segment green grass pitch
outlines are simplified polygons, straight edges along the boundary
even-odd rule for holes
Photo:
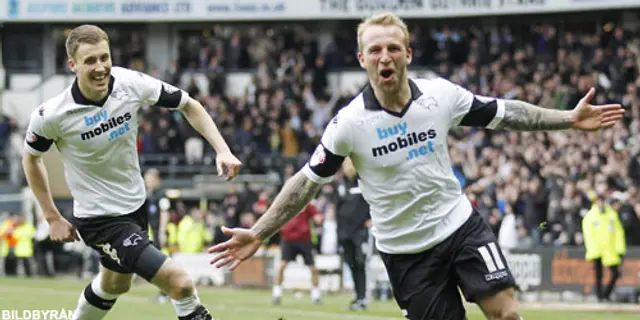
[[[325,319],[378,320],[402,319],[399,309],[393,301],[385,302],[373,301],[366,312],[352,312],[345,309],[351,297],[346,294],[323,296],[323,305],[312,305],[307,294],[298,299],[290,292],[285,293],[282,304],[278,306],[271,305],[271,296],[269,291],[259,290],[200,287],[199,292],[202,301],[209,309],[216,320],[292,320],[296,319],[305,320]],[[44,279],[0,278],[0,309],[26,310],[43,309],[49,310],[74,309],[79,294],[89,281],[72,278]],[[146,283],[136,282],[128,294],[120,298],[106,319],[138,319],[142,320],[177,319],[170,303],[160,304],[151,301],[156,292],[155,288]],[[521,313],[526,320],[574,319],[587,320],[623,320],[640,319],[640,314],[631,312],[619,313],[596,311],[579,311],[576,305],[576,311],[533,310],[522,308]],[[469,320],[480,320],[484,318],[476,306],[468,306]]]

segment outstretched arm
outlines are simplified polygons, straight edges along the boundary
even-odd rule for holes
[[[590,103],[595,94],[595,89],[591,88],[574,109],[569,111],[548,109],[536,106],[526,102],[514,100],[504,100],[504,117],[496,128],[524,131],[555,130],[576,129],[587,131],[592,131],[613,126],[618,121],[622,118],[624,111],[620,104],[598,105],[593,105]]]
[[[505,114],[497,129],[505,129],[523,131],[552,130],[561,130],[573,128],[575,122],[572,111],[558,110],[543,108],[523,101],[513,100],[505,100]]]
[[[620,104],[592,105],[590,100],[595,96],[596,90],[592,87],[572,110],[556,110],[539,107],[527,102],[516,100],[507,100],[476,95],[461,87],[445,80],[441,80],[439,84],[449,100],[444,100],[451,105],[451,126],[484,127],[490,129],[505,129],[519,131],[544,131],[574,129],[585,131],[593,131],[610,127],[622,118],[624,111]]]
[[[230,270],[234,270],[240,263],[254,255],[264,241],[272,236],[288,222],[300,213],[305,206],[313,199],[323,185],[330,182],[335,174],[339,169],[345,157],[351,153],[351,133],[349,120],[339,120],[337,116],[332,119],[323,134],[322,143],[318,145],[312,156],[303,168],[287,181],[267,211],[254,225],[251,229],[234,228],[230,229],[222,226],[222,232],[232,238],[224,242],[209,248],[208,253],[218,253],[210,262],[218,267],[230,265]]]
[[[232,153],[219,131],[215,123],[200,102],[192,98],[185,92],[174,86],[141,72],[137,72],[137,76],[132,74],[132,85],[137,92],[143,104],[154,107],[158,106],[181,111],[189,123],[200,135],[206,139],[216,152],[216,164],[219,177],[225,175],[227,180],[232,179],[238,172],[242,164]]]
[[[188,121],[192,127],[208,141],[211,146],[215,149],[216,153],[231,153],[229,148],[219,131],[214,121],[201,104],[197,100],[190,98],[182,110],[182,111]]]
[[[234,270],[242,261],[247,259],[252,256],[256,252],[263,242],[274,234],[289,221],[301,212],[303,208],[318,192],[322,184],[311,181],[303,172],[298,172],[286,182],[283,188],[275,198],[273,203],[267,211],[256,223],[251,230],[238,228],[230,229],[222,226],[222,231],[227,235],[231,236],[231,239],[223,243],[218,244],[208,249],[208,253],[221,252],[212,259],[210,263],[220,267],[230,264],[230,270]]]
[[[215,150],[217,154],[216,163],[219,176],[225,175],[224,171],[226,168],[226,179],[228,180],[234,177],[238,172],[242,164],[232,153],[218,129],[214,121],[201,104],[193,98],[189,98],[182,111],[185,117],[194,129],[206,139]]]
[[[322,184],[311,181],[303,172],[298,172],[286,182],[283,188],[275,198],[273,203],[262,217],[256,223],[251,230],[259,239],[266,240],[272,236],[289,221],[299,214],[304,207],[311,201],[321,188]]]

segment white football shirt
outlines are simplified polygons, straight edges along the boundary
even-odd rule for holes
[[[182,108],[189,98],[187,93],[175,87],[143,73],[119,67],[112,67],[110,79],[108,96],[100,102],[90,101],[82,95],[76,81],[61,93],[40,105],[31,115],[25,142],[25,150],[38,157],[48,150],[54,142],[62,157],[67,182],[74,200],[73,214],[77,217],[116,216],[131,213],[142,206],[146,198],[145,184],[140,169],[137,151],[138,111],[143,106],[159,106],[176,109]]]
[[[329,183],[346,156],[351,158],[357,171],[362,194],[369,204],[373,223],[372,231],[378,250],[391,254],[417,253],[428,249],[444,240],[458,229],[470,216],[473,209],[453,171],[448,152],[447,139],[450,128],[458,125],[494,128],[499,124],[504,114],[504,102],[498,99],[478,96],[442,78],[432,79],[409,79],[412,99],[401,114],[383,109],[375,97],[372,89],[369,85],[331,120],[322,136],[321,143],[302,170],[308,178],[318,183]]]

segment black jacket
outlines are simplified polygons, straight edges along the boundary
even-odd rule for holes
[[[367,229],[365,222],[370,219],[370,211],[369,206],[362,195],[358,186],[357,180],[351,180],[345,179],[337,185],[338,200],[336,213],[338,240],[352,239],[355,237],[361,238],[364,232],[365,236]],[[362,242],[367,239],[361,239]]]
[[[161,210],[159,206],[159,202],[164,196],[164,190],[159,189],[148,193],[147,197],[146,204],[148,215],[148,222],[150,226],[154,233],[158,232],[160,224],[160,216]]]

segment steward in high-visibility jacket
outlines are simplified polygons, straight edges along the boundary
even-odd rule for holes
[[[173,254],[173,253],[178,251],[178,227],[176,223],[172,221],[167,224],[167,245],[166,250],[169,255]]]
[[[582,224],[583,235],[586,252],[585,259],[589,261],[600,259],[602,260],[602,265],[607,267],[619,265],[622,260],[622,256],[626,255],[626,247],[625,232],[620,220],[617,212],[609,204],[603,204],[604,210],[598,204],[594,204],[583,219]]]
[[[0,226],[0,257],[7,257],[11,248],[14,252],[18,241],[15,235],[15,231],[16,225],[14,218],[9,218],[4,221]]]
[[[25,222],[23,218],[20,218],[19,221],[6,222],[0,229],[5,229],[0,231],[0,234],[3,234],[7,241],[2,241],[2,246],[0,249],[0,256],[7,257],[10,248],[13,249],[14,255],[18,258],[29,258],[34,256],[34,239],[36,230],[32,224]],[[11,232],[6,232],[12,230]]]
[[[213,236],[211,232],[206,226],[203,215],[199,209],[193,209],[190,215],[186,215],[183,217],[178,225],[178,237],[179,253],[199,253],[203,251],[205,243],[213,241]]]

